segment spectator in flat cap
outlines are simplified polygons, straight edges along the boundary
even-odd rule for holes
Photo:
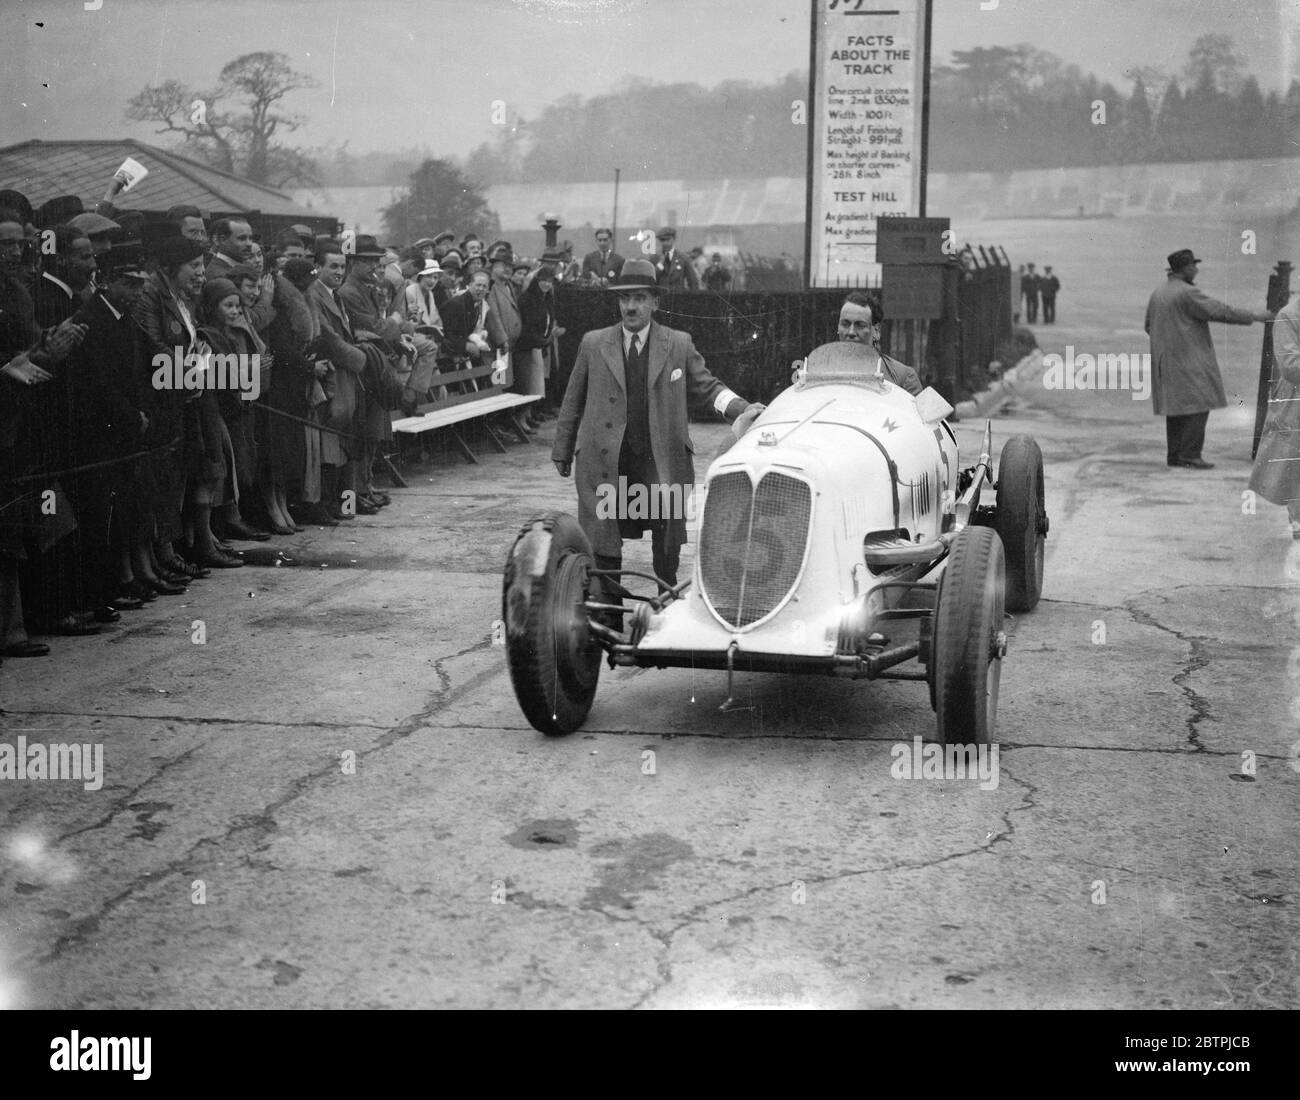
[[[89,212],[78,216],[77,220],[86,227],[85,232],[91,243],[94,252],[97,257],[105,255],[112,247],[115,241],[123,239],[124,235],[120,224],[97,213]]]
[[[657,236],[660,252],[656,267],[660,287],[670,292],[699,289],[699,280],[693,265],[688,258],[683,258],[676,248],[676,230],[669,225],[659,229]]]
[[[455,233],[450,230],[445,230],[433,238],[433,258],[441,262],[446,253],[455,247]]]
[[[461,290],[462,257],[455,249],[446,251],[440,261],[441,272],[434,290],[434,299],[440,313],[453,296]]]

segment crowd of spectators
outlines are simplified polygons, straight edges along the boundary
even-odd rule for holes
[[[527,431],[553,415],[562,395],[553,288],[558,277],[577,277],[577,264],[557,248],[533,262],[515,255],[509,243],[447,233],[398,247],[382,247],[372,235],[320,236],[301,224],[259,240],[250,221],[231,216],[209,222],[196,207],[175,206],[159,220],[114,207],[114,187],[91,211],[77,197],[55,197],[36,208],[18,191],[0,191],[0,653],[8,657],[43,657],[50,647],[33,636],[86,636],[159,598],[179,596],[216,570],[242,567],[240,543],[291,537],[308,525],[337,526],[390,504],[373,480],[376,462],[390,440],[392,419],[480,383],[438,381],[471,365],[493,365],[491,382],[540,396],[522,422]]]

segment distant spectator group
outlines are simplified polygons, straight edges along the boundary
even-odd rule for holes
[[[1038,320],[1040,299],[1041,300],[1043,324],[1054,324],[1056,319],[1056,300],[1061,284],[1050,265],[1046,265],[1042,274],[1035,272],[1035,263],[1029,263],[1019,268],[1020,297],[1023,301],[1024,311],[1023,315],[1027,324],[1035,324]]]

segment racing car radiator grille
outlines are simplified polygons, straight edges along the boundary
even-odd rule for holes
[[[746,473],[733,471],[715,478],[709,483],[701,529],[699,554],[703,592],[716,613],[730,626],[740,629],[761,619],[775,609],[797,581],[809,536],[812,494],[806,482],[781,474],[768,472],[754,489]]]

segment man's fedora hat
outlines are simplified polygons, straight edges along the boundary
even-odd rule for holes
[[[0,190],[0,208],[6,208],[20,215],[25,223],[31,223],[35,214],[30,202],[24,194],[12,189]]]
[[[662,241],[671,239],[675,241],[677,234],[675,228],[668,226],[664,226],[659,229],[656,235],[658,240]]]
[[[66,195],[53,198],[36,208],[34,215],[34,224],[41,229],[51,228],[67,222],[73,217],[84,212],[84,206],[80,197],[73,195]]]
[[[1201,263],[1200,259],[1196,257],[1191,249],[1180,249],[1168,255],[1167,260],[1170,271],[1176,271],[1191,263]]]
[[[646,289],[658,293],[659,287],[654,265],[646,260],[635,258],[624,261],[617,283],[610,285],[609,289],[616,291],[632,291]]]
[[[143,249],[139,242],[120,242],[112,245],[108,252],[98,258],[97,262],[106,279],[123,278],[148,279]]]
[[[375,237],[371,235],[357,235],[355,239],[354,255],[363,258],[382,258],[385,254],[385,249],[379,246]]]
[[[463,264],[463,259],[460,253],[456,249],[452,249],[445,254],[440,262],[443,268],[460,269]]]

